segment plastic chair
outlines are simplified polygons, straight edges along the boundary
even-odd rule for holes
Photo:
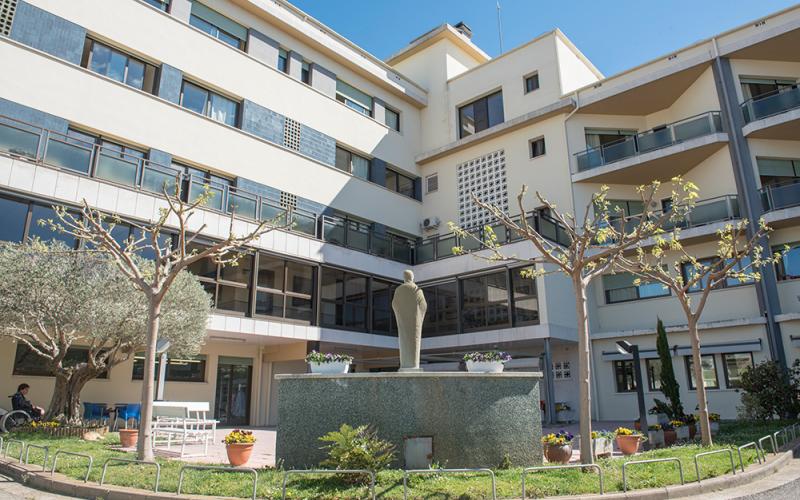
[[[107,421],[107,417],[106,404],[102,403],[92,403],[84,402],[84,421],[97,421],[103,424]]]
[[[127,430],[129,420],[134,420],[137,428],[139,426],[141,409],[141,403],[118,403],[116,406],[117,411],[115,419],[115,427],[118,420],[121,419],[125,422],[125,427]]]

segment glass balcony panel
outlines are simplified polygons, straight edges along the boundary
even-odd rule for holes
[[[600,149],[596,148],[582,153],[578,155],[578,170],[583,171],[598,167],[604,164],[603,157]]]
[[[312,215],[297,212],[293,212],[292,217],[293,225],[292,230],[297,232],[316,237],[316,217]]]
[[[766,117],[786,111],[800,106],[800,87],[796,87],[779,92],[760,98],[753,99],[745,103],[744,108],[748,110],[745,114],[745,120],[748,122]]]
[[[434,259],[434,244],[433,240],[426,240],[419,244],[416,248],[416,263],[420,264],[433,261]]]
[[[4,124],[0,123],[0,149],[16,155],[25,156],[32,158],[36,158],[39,144],[39,134],[23,130]]]
[[[665,127],[663,128],[643,133],[638,138],[639,152],[646,152],[668,146],[672,143],[672,137],[670,127]]]
[[[77,145],[50,138],[48,143],[45,162],[51,165],[76,171],[86,174],[88,174],[91,160],[91,148]]]
[[[406,239],[394,237],[392,240],[392,259],[407,264],[412,264],[412,242]]]
[[[128,158],[122,157],[118,154],[109,153],[101,151],[98,154],[97,163],[95,169],[95,177],[131,187],[135,186],[139,167],[139,162]]]
[[[263,221],[271,221],[274,225],[281,226],[286,223],[286,211],[284,208],[272,205],[262,201],[261,211],[261,215],[260,219]]]
[[[465,251],[474,251],[482,249],[481,240],[481,230],[472,230],[467,232],[475,237],[469,237],[461,238],[461,245]]]
[[[770,200],[771,210],[786,208],[800,205],[800,183],[792,183],[788,184],[770,186],[766,188]]]
[[[371,234],[371,252],[375,255],[381,257],[388,258],[390,255],[391,247],[390,238],[389,236],[375,233]]]
[[[347,247],[366,252],[369,250],[369,228],[364,224],[350,220],[347,225]]]
[[[604,146],[602,147],[603,155],[603,159],[605,164],[614,162],[626,158],[630,157],[636,154],[636,143],[633,137],[630,137]]]
[[[503,244],[507,243],[508,239],[508,231],[504,224],[499,223],[491,226],[491,227],[496,237],[499,244]]]
[[[541,216],[539,220],[539,233],[544,237],[552,241],[556,241],[556,226],[554,222]]]
[[[236,215],[253,219],[257,219],[257,202],[256,198],[250,195],[245,195],[238,193],[230,192],[228,198],[227,212],[236,214]]]
[[[457,241],[455,235],[449,235],[444,237],[440,237],[437,241],[437,259],[444,258],[453,255],[452,248],[457,245]]]
[[[170,194],[175,194],[176,183],[179,173],[177,170],[171,172],[169,169],[156,167],[146,163],[144,166],[142,177],[142,189],[150,192],[162,194],[165,190]]]
[[[325,218],[323,221],[323,236],[325,241],[338,245],[344,245],[345,239],[345,232],[344,221],[337,219]]]
[[[723,198],[721,199],[695,205],[690,215],[690,221],[693,226],[697,226],[719,221],[728,220],[732,215],[729,210],[727,199]]]
[[[691,139],[709,134],[712,132],[712,122],[710,119],[709,115],[702,115],[702,116],[674,125],[674,131],[675,141],[678,142]]]

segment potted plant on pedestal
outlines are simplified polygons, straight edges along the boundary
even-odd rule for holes
[[[689,440],[689,430],[684,421],[680,420],[672,420],[670,423],[675,432],[677,440]]]
[[[624,455],[633,455],[638,451],[640,444],[645,437],[639,432],[624,427],[620,427],[615,430],[617,446]]]
[[[334,353],[321,353],[316,351],[312,351],[305,358],[311,369],[311,373],[322,374],[344,374],[349,371],[349,367],[353,360],[352,356]]]
[[[609,431],[601,430],[599,431],[592,431],[592,445],[595,457],[611,457],[613,453],[613,449],[614,433]]]
[[[475,352],[467,353],[464,358],[468,372],[487,373],[497,373],[502,372],[504,368],[504,364],[512,359],[507,352],[489,351],[487,352]]]
[[[229,462],[233,466],[238,466],[246,464],[251,455],[254,444],[256,440],[254,435],[251,431],[239,429],[235,429],[226,435],[223,441],[226,446],[226,450]]]
[[[573,434],[561,429],[558,433],[545,435],[541,439],[543,446],[544,455],[548,462],[553,463],[567,464],[571,458],[572,452],[572,446]]]
[[[665,443],[664,438],[664,431],[661,424],[652,424],[648,426],[648,438],[653,448],[658,447],[664,446]]]
[[[713,435],[717,434],[719,430],[720,417],[720,413],[709,413],[710,432]]]

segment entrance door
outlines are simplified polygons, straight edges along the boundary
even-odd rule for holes
[[[237,358],[220,356],[217,371],[215,406],[215,417],[221,425],[240,426],[249,424],[250,416],[252,369],[252,358]]]

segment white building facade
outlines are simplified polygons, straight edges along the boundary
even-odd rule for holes
[[[713,234],[726,221],[764,216],[775,228],[770,244],[792,246],[783,263],[757,284],[734,283],[713,292],[703,318],[704,374],[711,409],[730,419],[736,415],[738,377],[744,367],[770,358],[790,365],[800,354],[799,249],[800,175],[800,7],[780,12],[606,79],[558,29],[492,59],[470,41],[469,27],[444,25],[424,34],[384,63],[283,0],[0,0],[0,57],[13,71],[0,72],[0,239],[53,238],[36,221],[52,217],[52,205],[78,206],[82,201],[131,221],[149,221],[158,213],[160,186],[180,172],[187,200],[208,186],[215,195],[192,228],[208,241],[226,234],[231,211],[241,229],[280,215],[296,222],[292,230],[266,234],[235,269],[202,263],[192,268],[215,301],[204,348],[196,358],[168,360],[165,399],[208,400],[224,425],[276,425],[274,375],[306,371],[304,355],[312,349],[351,353],[357,371],[390,370],[398,367],[396,329],[389,302],[404,269],[413,269],[429,303],[423,335],[425,369],[456,369],[465,351],[503,349],[516,357],[508,369],[545,369],[542,407],[552,420],[556,406],[577,407],[576,325],[570,283],[558,275],[523,280],[520,267],[451,254],[460,243],[448,230],[448,220],[475,229],[494,223],[468,200],[472,191],[518,215],[516,196],[523,183],[569,210],[584,206],[601,184],[634,215],[636,185],[681,174],[700,185],[702,200],[682,234],[691,253],[714,255]],[[593,284],[590,309],[596,419],[636,418],[632,361],[615,352],[615,340],[627,339],[642,346],[647,400],[659,397],[654,333],[657,316],[666,323],[686,409],[695,407],[687,355],[689,342],[676,298],[617,273]],[[54,381],[25,347],[0,340],[0,387],[9,394],[23,381],[31,385],[34,403],[47,404]],[[139,356],[85,386],[83,401],[111,403],[138,400],[143,362]],[[542,233],[559,242],[566,236],[530,199],[526,212]],[[500,234],[510,254],[535,258],[531,245]]]

